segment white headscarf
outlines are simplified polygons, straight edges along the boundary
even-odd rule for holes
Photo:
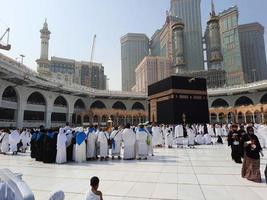
[[[60,190],[55,192],[50,196],[49,200],[64,200],[65,196],[63,191]]]
[[[59,130],[59,134],[60,134],[64,133],[65,129],[64,128],[60,128]]]

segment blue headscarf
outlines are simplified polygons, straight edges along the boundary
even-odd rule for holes
[[[32,134],[31,140],[35,141],[36,139],[37,141],[37,134],[38,133],[34,132]]]
[[[49,136],[52,140],[53,138],[55,133],[51,131],[48,131],[47,136]]]
[[[88,132],[91,133],[95,131],[95,128],[92,127],[88,129]]]
[[[143,131],[145,132],[147,131],[143,128],[139,128],[139,131]]]

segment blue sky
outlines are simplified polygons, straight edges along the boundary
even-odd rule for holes
[[[120,39],[121,36],[128,32],[138,32],[145,33],[150,37],[156,29],[160,28],[164,23],[165,19],[165,11],[169,9],[170,5],[170,0],[0,0],[1,9],[0,18],[0,36],[6,27],[11,27],[10,41],[12,45],[12,49],[10,52],[2,51],[1,52],[15,58],[22,54],[27,55],[24,61],[31,69],[36,69],[36,65],[35,60],[40,56],[40,36],[39,31],[43,24],[46,16],[51,33],[49,56],[56,56],[70,58],[80,60],[89,60],[90,56],[93,34],[97,35],[94,61],[103,63],[105,67],[105,72],[108,76],[110,80],[110,89],[121,90]],[[216,8],[216,12],[221,11],[233,5],[238,5],[240,14],[240,24],[258,21],[267,27],[267,0],[215,0]],[[210,0],[202,0],[202,26],[204,30],[210,10]],[[266,33],[264,38],[267,40]]]

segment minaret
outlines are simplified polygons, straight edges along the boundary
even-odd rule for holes
[[[174,24],[172,24],[172,28],[173,42],[174,46],[173,47],[174,51],[173,55],[174,59],[174,64],[175,70],[174,70],[176,74],[180,72],[182,72],[186,70],[185,68],[186,64],[185,62],[184,47],[184,28],[185,26],[181,19],[177,20],[177,18]]]
[[[216,15],[215,8],[213,0],[211,0],[211,9],[210,18],[207,24],[206,36],[207,50],[208,68],[211,69],[221,69],[222,67],[223,58],[222,53],[221,44],[220,31],[219,16]]]
[[[43,27],[40,31],[41,35],[40,34],[41,42],[41,51],[40,58],[37,60],[36,61],[38,65],[38,69],[37,69],[40,75],[46,76],[50,76],[51,74],[49,70],[49,62],[48,58],[49,46],[49,41],[51,32],[48,30],[48,26],[46,18],[45,21],[43,25]]]

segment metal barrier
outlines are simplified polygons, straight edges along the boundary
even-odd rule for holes
[[[20,174],[16,174],[12,173],[9,169],[0,169],[0,200],[33,200],[35,199],[33,194],[32,192],[28,186],[22,179],[22,175]]]

